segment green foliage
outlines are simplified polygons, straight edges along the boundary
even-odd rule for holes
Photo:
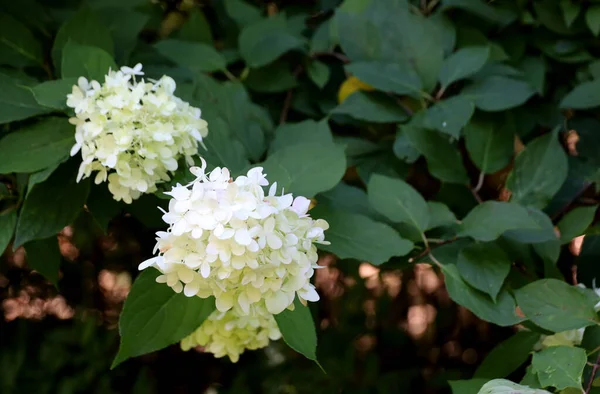
[[[311,360],[317,361],[316,348],[317,350],[317,337],[312,317],[309,308],[305,306],[296,298],[294,302],[294,311],[286,310],[275,316],[276,321],[285,342],[293,349]]]

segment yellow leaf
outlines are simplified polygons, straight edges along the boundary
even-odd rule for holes
[[[347,97],[356,91],[360,90],[365,91],[371,91],[375,89],[369,85],[368,85],[361,81],[357,77],[351,76],[342,83],[338,92],[338,103],[342,103]]]

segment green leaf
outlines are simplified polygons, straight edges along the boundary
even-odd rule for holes
[[[597,37],[600,32],[600,5],[592,5],[586,10],[585,17],[587,25],[591,32]]]
[[[193,71],[214,72],[226,69],[226,62],[224,57],[211,46],[203,43],[183,41],[179,40],[169,39],[157,42],[154,46],[160,54],[166,57],[178,65],[188,68]]]
[[[491,76],[475,82],[464,89],[461,94],[470,99],[474,102],[476,107],[484,111],[501,111],[516,107],[525,103],[529,98],[535,94],[534,90],[525,82],[507,77],[503,76]]]
[[[543,387],[554,387],[560,390],[572,387],[582,389],[582,375],[587,359],[585,350],[580,348],[561,346],[554,346],[533,354],[532,367],[537,374],[540,382]]]
[[[13,172],[34,172],[43,169],[60,161],[69,155],[69,151],[74,143],[74,127],[64,118],[51,117],[11,133],[0,140],[0,173],[5,174]]]
[[[512,192],[511,201],[524,205],[540,208],[544,208],[558,191],[567,177],[568,171],[568,165],[567,156],[558,140],[556,131],[537,138],[528,144],[525,149],[516,157],[514,167],[507,179],[506,187]]]
[[[456,265],[463,279],[473,287],[485,293],[490,295],[495,302],[497,297],[510,270],[512,263],[510,257],[506,254],[502,248],[494,243],[475,243],[464,248],[460,251]]]
[[[490,48],[486,46],[474,46],[460,49],[444,60],[439,73],[438,79],[442,86],[445,87],[456,81],[469,77],[481,70],[488,60],[490,53]]]
[[[519,67],[524,73],[523,77],[530,85],[539,95],[543,96],[546,78],[546,63],[542,57],[526,57],[520,62]]]
[[[534,347],[540,339],[541,335],[537,333],[526,331],[519,331],[512,336],[495,346],[485,358],[477,369],[474,375],[475,378],[502,378],[509,375],[519,368],[522,364],[526,362]]]
[[[413,243],[400,237],[398,233],[388,225],[377,222],[366,216],[342,211],[329,210],[319,206],[311,211],[311,216],[326,219],[330,226],[326,233],[326,238],[332,245],[319,245],[319,248],[335,254],[342,259],[350,258],[369,262],[374,265],[380,265],[388,261],[393,256],[403,256],[409,253],[413,247]]]
[[[283,338],[286,343],[294,350],[311,360],[317,361],[316,348],[317,350],[317,337],[314,322],[309,308],[304,306],[297,297],[294,301],[294,310],[291,311],[287,309],[280,313],[274,316]]]
[[[271,182],[277,182],[279,188],[283,188],[285,192],[310,197],[334,187],[344,175],[346,168],[346,162],[344,148],[336,146],[325,146],[321,144],[309,143],[303,143],[281,149],[271,154],[263,164],[264,170]]]
[[[201,9],[199,8],[193,8],[187,20],[178,32],[178,38],[183,40],[203,43],[209,45],[213,45],[213,36],[211,30],[210,25]]]
[[[56,36],[52,50],[52,58],[56,69],[60,69],[60,66],[63,60],[63,56],[62,52],[64,48],[70,40],[79,44],[98,48],[103,50],[113,57],[114,53],[114,44],[110,32],[97,17],[93,11],[84,6],[74,13],[64,23],[60,28]]]
[[[468,236],[480,241],[492,241],[498,238],[505,232],[510,230],[525,229],[539,229],[537,223],[530,218],[526,209],[518,204],[512,203],[493,201],[487,201],[473,208],[463,220],[461,226],[461,230],[458,236]]]
[[[428,230],[439,227],[457,224],[457,220],[453,212],[444,204],[439,202],[433,201],[427,201],[429,212],[430,219],[428,224],[427,229]]]
[[[103,184],[98,185],[92,185],[89,197],[86,203],[87,208],[94,219],[98,224],[102,231],[102,232],[106,234],[111,220],[120,213],[122,208],[120,203],[114,199],[108,188]]]
[[[560,108],[583,109],[587,109],[600,106],[600,79],[584,82],[577,86],[562,99],[560,103]]]
[[[504,233],[504,237],[526,244],[528,243],[537,244],[543,243],[549,241],[558,241],[556,234],[554,230],[554,226],[547,214],[533,207],[527,207],[526,209],[529,217],[538,225],[538,229],[526,229],[510,230]]]
[[[291,50],[300,48],[304,45],[304,41],[292,34],[287,29],[287,23],[284,14],[278,14],[268,18],[260,20],[244,27],[239,36],[239,49],[241,55],[249,66],[253,68],[263,66],[273,61],[285,53]]]
[[[156,282],[156,278],[160,273],[152,267],[143,271],[135,281],[125,302],[119,321],[119,330],[121,337],[119,351],[113,362],[111,369],[129,358],[159,350],[179,341],[197,329],[202,323],[215,309],[214,298],[187,297],[182,293],[176,293],[166,285]]]
[[[422,233],[427,229],[430,220],[429,207],[424,199],[412,186],[400,179],[397,179],[373,173],[368,184],[368,192],[369,200],[374,208],[393,222],[409,224]]]
[[[13,247],[14,249],[32,240],[47,238],[57,233],[74,220],[82,209],[89,193],[89,178],[76,184],[76,180],[79,164],[76,160],[72,160],[60,166],[45,182],[36,185],[28,194],[22,208],[17,226],[15,239]]]
[[[471,379],[467,380],[451,380],[448,382],[451,388],[453,394],[478,394],[481,387],[484,385],[487,380],[485,379]]]
[[[330,112],[333,114],[340,114],[347,115],[359,120],[380,123],[388,123],[405,121],[409,117],[401,107],[388,97],[360,91],[356,91],[349,96],[339,105]]]
[[[426,110],[423,121],[423,127],[436,130],[449,135],[459,140],[461,131],[469,122],[475,110],[474,105],[472,101],[463,96],[455,96],[439,102]]]
[[[226,167],[234,174],[239,173],[248,167],[249,163],[244,147],[241,142],[232,135],[229,126],[222,118],[218,117],[210,122],[210,137],[203,140],[208,150],[199,149],[200,155],[209,163],[214,166],[222,166]]]
[[[460,275],[455,263],[457,261],[459,252],[468,242],[466,239],[436,248],[431,252],[441,264],[441,269],[444,275],[447,290],[452,300],[468,309],[481,319],[502,326],[510,326],[518,323],[525,319],[517,317],[515,301],[508,291],[502,290],[499,294],[495,303],[492,300],[488,295],[472,287],[464,281]],[[427,256],[423,259],[427,261]]]
[[[412,95],[420,98],[422,86],[421,80],[414,68],[409,62],[388,63],[382,62],[357,62],[346,66],[346,71],[352,74],[361,81],[377,89],[382,91],[395,93],[401,95]]]
[[[47,108],[39,105],[35,99],[31,89],[27,86],[21,85],[19,81],[7,75],[0,72],[0,98],[0,124],[21,120],[51,111]]]
[[[83,76],[91,80],[103,82],[106,74],[108,74],[109,69],[115,70],[118,69],[111,55],[102,49],[90,46],[79,44],[73,41],[68,41],[62,51],[63,56],[61,69],[62,71],[62,78],[76,78]]]
[[[334,144],[332,133],[326,120],[318,122],[309,119],[298,123],[286,123],[281,125],[275,130],[274,137],[269,149],[269,154],[282,149],[295,145],[306,143],[310,143],[319,144],[325,146],[333,146]]]
[[[571,0],[560,0],[560,6],[563,13],[564,21],[567,27],[571,26],[579,14],[581,9],[581,5],[575,3]]]
[[[478,394],[552,394],[548,392],[548,391],[529,387],[514,383],[508,380],[502,379],[495,379],[484,384]]]
[[[240,26],[245,26],[257,22],[261,20],[261,10],[258,8],[249,4],[245,1],[241,0],[224,0],[225,9],[228,15]]]
[[[66,78],[68,79],[63,79],[47,81],[35,86],[32,90],[35,98],[40,105],[50,108],[60,110],[64,110],[68,108],[66,104],[66,96],[72,92],[72,87],[77,84],[77,78]]]
[[[139,11],[135,9],[124,9],[118,6],[108,7],[98,10],[98,15],[107,28],[109,29],[115,45],[114,56],[118,64],[127,65],[129,62],[130,55],[138,43],[138,39],[141,32],[148,23],[151,18],[151,13],[143,11],[143,7],[138,7]]]
[[[297,78],[290,69],[288,64],[281,62],[276,62],[260,68],[250,70],[245,83],[249,89],[263,93],[271,93],[284,92],[297,86]]]
[[[335,22],[337,27],[340,45],[346,55],[353,61],[379,60],[381,57],[381,49],[383,45],[377,26],[372,20],[364,16],[338,9],[335,15]]]
[[[307,72],[311,80],[321,89],[326,85],[330,77],[330,71],[328,66],[324,63],[320,61],[316,60],[311,60],[308,64],[307,68]]]
[[[445,0],[442,9],[445,10],[455,8],[463,9],[465,11],[474,15],[503,26],[508,24],[515,20],[517,16],[511,10],[493,6],[488,3],[477,0]]]
[[[594,305],[598,300],[587,296],[577,288],[557,279],[542,279],[529,284],[515,291],[517,303],[523,312],[532,322],[545,329],[555,332],[559,332],[598,324]]]
[[[0,255],[1,257],[9,244],[11,239],[12,239],[17,222],[17,209],[13,209],[0,215]]]
[[[26,253],[26,259],[28,266],[32,269],[37,271],[47,279],[55,286],[58,284],[60,264],[62,259],[57,238],[53,236],[48,238],[32,241],[24,245]]]
[[[41,44],[27,27],[17,20],[8,14],[0,13],[0,64],[6,64],[18,67],[31,64],[42,65],[44,61],[43,53]]]
[[[512,130],[505,127],[499,127],[491,122],[485,122],[473,121],[464,128],[465,144],[470,157],[483,174],[490,174],[498,171],[507,166],[510,162],[512,158],[514,150],[514,135]]]
[[[397,133],[396,138],[394,142],[393,149],[395,156],[401,160],[407,163],[414,163],[421,155],[421,154],[412,143],[408,138],[405,131],[403,127],[399,125],[397,129]]]
[[[67,156],[60,161],[53,164],[39,171],[33,173],[29,175],[27,187],[29,193],[32,190],[34,185],[44,182],[58,167],[60,164],[68,159]]]
[[[407,126],[402,128],[408,139],[417,150],[425,156],[430,174],[444,182],[452,183],[467,184],[469,179],[465,170],[459,150],[442,135],[436,131],[415,127]]]
[[[564,244],[569,242],[576,237],[582,235],[585,231],[592,223],[594,219],[597,206],[589,206],[587,207],[579,207],[572,210],[561,219],[557,225],[560,235],[560,241]]]

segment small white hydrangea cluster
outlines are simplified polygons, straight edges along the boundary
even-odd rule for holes
[[[204,351],[212,353],[218,358],[228,356],[232,362],[237,362],[240,356],[246,349],[253,350],[266,347],[270,340],[277,340],[281,338],[281,333],[273,316],[262,307],[253,306],[248,315],[240,315],[232,309],[226,312],[214,311],[197,330],[182,340],[180,344],[182,350],[186,351],[197,346],[204,346]]]
[[[170,179],[169,173],[178,169],[178,158],[185,157],[189,165],[193,165],[192,156],[197,153],[198,144],[208,134],[207,123],[202,118],[200,109],[191,106],[174,95],[176,84],[172,78],[165,76],[158,80],[136,81],[135,75],[143,76],[142,67],[140,63],[133,68],[123,67],[118,71],[111,71],[106,75],[104,84],[81,77],[67,97],[67,105],[75,110],[75,117],[70,118],[70,123],[76,126],[75,143],[71,150],[71,157],[81,151],[83,161],[80,167],[77,181],[90,176],[96,170],[95,184],[108,181],[108,187],[115,199],[130,203],[142,194],[156,192],[156,184]]]
[[[144,269],[153,266],[163,273],[156,280],[165,283],[178,292],[183,291],[186,296],[215,297],[217,310],[225,312],[233,308],[238,315],[249,315],[252,306],[263,306],[270,314],[277,314],[291,306],[297,293],[301,301],[316,301],[320,298],[310,280],[317,265],[318,256],[315,243],[324,243],[324,231],[329,227],[325,220],[313,220],[307,213],[310,203],[309,199],[302,197],[293,198],[291,194],[275,195],[277,184],[271,186],[267,196],[262,188],[269,184],[260,167],[250,169],[247,174],[232,180],[227,168],[216,168],[209,174],[205,173],[206,163],[202,159],[202,167],[192,167],[191,171],[197,178],[186,186],[177,184],[168,194],[172,196],[168,210],[162,218],[170,226],[167,232],[158,232],[156,249],[160,251],[159,255],[142,263],[139,268]]]

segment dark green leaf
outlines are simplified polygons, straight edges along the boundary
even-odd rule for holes
[[[580,235],[582,235],[589,226],[593,222],[597,206],[590,206],[586,207],[579,207],[574,209],[568,213],[561,219],[557,225],[560,235],[560,241],[564,244],[569,242],[574,238]]]
[[[475,372],[474,377],[491,379],[496,378],[503,378],[509,375],[520,367],[528,358],[534,347],[540,338],[540,334],[527,331],[519,331],[508,339],[498,344],[485,358]]]
[[[56,36],[52,50],[52,58],[56,69],[59,69],[63,59],[62,51],[69,40],[79,44],[100,48],[105,51],[110,55],[114,55],[114,44],[109,30],[102,24],[93,11],[84,6],[72,15],[60,28]]]
[[[463,165],[459,150],[444,137],[436,131],[415,127],[408,126],[403,128],[403,132],[406,133],[407,138],[418,151],[426,157],[428,168],[432,175],[444,182],[466,184],[469,180],[465,169]]]
[[[400,179],[392,178],[377,174],[372,175],[368,184],[368,192],[369,200],[374,208],[393,222],[401,223],[405,223],[412,226],[422,233],[427,229],[430,220],[429,209],[427,204],[423,197],[410,185]]]
[[[358,91],[348,97],[338,106],[331,111],[334,114],[342,114],[347,115],[359,120],[381,123],[401,122],[407,119],[408,117],[405,111],[391,99],[384,96]]]
[[[49,109],[38,104],[31,89],[27,86],[21,85],[19,81],[5,74],[0,73],[0,99],[0,124],[21,120],[34,116],[50,112]]]
[[[33,64],[40,65],[44,63],[43,53],[41,44],[27,27],[17,20],[8,14],[0,13],[0,64],[7,64],[17,67],[29,65]]]
[[[79,164],[75,159],[61,165],[45,182],[36,185],[28,194],[21,211],[17,227],[13,249],[32,240],[47,238],[57,233],[74,220],[82,209],[89,193],[89,178],[76,184],[76,178]]]
[[[546,63],[542,57],[526,57],[521,61],[520,65],[519,65],[524,74],[523,77],[530,85],[539,95],[543,96],[544,92],[545,81],[546,71]]]
[[[570,27],[577,17],[581,9],[581,5],[575,3],[571,0],[560,0],[560,6],[562,10],[565,23],[567,27]]]
[[[240,26],[244,26],[260,21],[261,17],[261,10],[258,8],[249,4],[245,1],[241,0],[225,0],[223,1],[227,14]]]
[[[340,45],[346,55],[353,61],[379,60],[381,57],[382,40],[379,34],[377,27],[373,21],[361,15],[344,11],[339,8],[336,13],[335,20],[337,27]]]
[[[505,127],[499,127],[491,122],[485,122],[473,121],[466,126],[464,130],[466,148],[471,158],[477,167],[485,174],[490,174],[498,171],[507,166],[511,161],[514,149],[514,135],[512,131]]]
[[[188,68],[193,71],[214,72],[226,69],[226,62],[224,57],[211,46],[203,43],[169,39],[161,41],[154,45],[158,52],[178,65]]]
[[[34,172],[43,169],[60,161],[68,156],[70,148],[74,145],[74,127],[64,118],[53,117],[44,119],[39,122],[9,134],[0,140],[0,173],[5,174],[13,172]]]
[[[582,375],[587,359],[585,350],[579,348],[563,346],[554,346],[533,354],[532,367],[537,374],[540,382],[543,387],[554,387],[560,390],[573,387],[582,390]]]
[[[240,141],[231,135],[230,128],[223,119],[219,117],[210,122],[210,137],[203,140],[208,150],[199,149],[200,154],[206,161],[214,166],[223,166],[228,168],[231,172],[235,174],[240,172],[248,167],[249,163],[244,147]]]
[[[504,233],[504,237],[514,240],[521,243],[527,243],[538,244],[550,241],[558,241],[557,236],[554,230],[554,226],[550,218],[543,212],[538,209],[531,207],[526,208],[529,217],[538,225],[538,229],[524,229],[510,230]]]
[[[591,325],[598,324],[594,306],[598,300],[588,296],[575,287],[557,279],[542,279],[529,284],[515,291],[517,303],[525,315],[534,323],[543,328],[554,332],[558,332],[585,327]]]
[[[209,45],[213,45],[213,38],[209,22],[207,20],[203,12],[198,8],[194,8],[186,21],[178,32],[178,38],[183,40],[203,43]]]
[[[479,80],[468,86],[462,91],[462,95],[470,99],[474,102],[476,107],[484,111],[501,111],[519,106],[526,102],[529,98],[535,94],[534,90],[525,82],[518,80],[502,76],[493,76]]]
[[[61,68],[62,72],[62,78],[76,78],[83,76],[91,80],[95,80],[103,82],[106,74],[108,74],[109,69],[116,70],[117,66],[110,54],[100,48],[79,44],[74,41],[68,41],[62,50],[63,59]]]
[[[448,382],[451,388],[453,394],[479,394],[479,391],[483,385],[487,382],[487,379],[471,379],[467,380],[451,380]]]
[[[457,264],[456,264],[460,274],[465,281],[475,288],[490,295],[495,302],[497,297],[510,270],[512,263],[509,257],[500,246],[493,243],[477,243],[468,246],[462,249],[459,254]]]
[[[587,25],[591,32],[597,37],[600,32],[600,5],[592,5],[586,10],[585,17]]]
[[[366,216],[352,213],[327,209],[323,207],[317,207],[310,213],[314,217],[322,218],[328,221],[330,227],[326,232],[326,238],[332,245],[319,245],[319,248],[335,254],[342,259],[350,258],[369,262],[374,265],[379,265],[385,263],[393,256],[403,256],[409,253],[413,247],[412,242],[402,238],[396,231],[387,225],[373,220]]]
[[[330,71],[328,66],[324,63],[317,60],[313,60],[308,63],[307,72],[312,81],[321,89],[325,86],[329,79],[330,75]]]
[[[471,118],[475,110],[474,105],[472,101],[463,96],[455,96],[439,102],[426,110],[423,121],[423,127],[431,129],[435,129],[441,132],[449,135],[459,140],[461,131],[467,124]]]
[[[474,15],[503,26],[508,24],[515,20],[517,16],[514,12],[512,12],[508,9],[504,9],[490,5],[490,3],[484,2],[477,0],[446,0],[443,4],[443,9],[459,8]]]
[[[269,150],[270,153],[295,145],[306,143],[313,143],[325,146],[334,146],[332,133],[326,120],[318,122],[311,120],[306,120],[298,123],[286,123],[276,128],[274,137]]]
[[[24,245],[27,257],[26,262],[31,269],[35,270],[41,274],[57,287],[61,258],[62,260],[57,237],[53,236],[48,238],[32,241]]]
[[[526,209],[519,205],[512,203],[493,201],[488,201],[476,206],[463,220],[461,226],[460,236],[468,236],[481,241],[492,241],[498,238],[505,232],[510,230],[525,229],[539,229],[537,223],[530,218]]]
[[[430,220],[427,229],[431,229],[448,225],[457,224],[457,220],[453,212],[444,204],[439,202],[433,201],[428,201],[427,203],[429,211]]]
[[[600,80],[592,80],[594,81],[584,82],[577,86],[562,99],[560,103],[561,108],[583,109],[587,109],[600,106]]]
[[[35,98],[40,105],[50,108],[59,110],[63,110],[67,109],[66,100],[67,94],[72,93],[72,87],[77,84],[77,78],[66,78],[68,79],[63,79],[47,81],[35,86],[32,90]]]
[[[260,67],[272,62],[286,52],[303,46],[304,42],[287,30],[287,24],[284,14],[278,14],[268,18],[260,20],[244,27],[239,37],[239,45],[240,53],[250,67]]]
[[[395,156],[399,158],[399,159],[408,163],[413,163],[419,158],[421,154],[412,143],[408,138],[402,126],[398,126],[396,138],[394,142],[393,149]]]
[[[566,179],[568,171],[567,156],[557,138],[557,133],[553,132],[537,138],[527,145],[525,149],[516,157],[514,167],[507,180],[506,187],[512,192],[511,201],[525,205],[540,208],[544,208],[558,191]]]
[[[160,272],[152,268],[148,268],[141,273],[134,283],[124,305],[119,321],[119,329],[121,340],[119,351],[112,365],[111,369],[129,358],[159,350],[179,341],[199,327],[202,323],[215,309],[214,298],[203,299],[199,297],[187,297],[182,293],[175,293],[170,287],[155,281]]]
[[[442,86],[445,87],[456,81],[469,77],[478,72],[486,63],[490,54],[490,49],[486,46],[475,46],[460,49],[445,60],[440,70],[438,79]]]
[[[0,214],[0,257],[4,252],[13,236],[14,232],[17,222],[17,209],[13,209],[5,213]]]
[[[271,93],[284,92],[297,86],[297,79],[290,69],[287,63],[276,62],[257,69],[251,69],[245,82],[249,89],[263,93]]]
[[[420,97],[422,86],[421,79],[409,62],[396,63],[374,62],[357,62],[346,66],[346,70],[355,76],[361,81],[379,90],[404,95],[412,95],[416,97]]]
[[[309,308],[304,306],[297,297],[294,301],[294,310],[291,311],[287,309],[280,313],[274,316],[283,338],[286,343],[293,349],[307,358],[316,361],[317,337],[314,322]]]
[[[268,157],[263,164],[264,170],[271,182],[277,182],[279,188],[283,188],[286,192],[307,197],[311,197],[320,192],[326,191],[334,187],[344,175],[346,168],[346,163],[344,151],[342,147],[312,143],[303,143],[278,150]],[[323,171],[326,167],[327,171]]]

